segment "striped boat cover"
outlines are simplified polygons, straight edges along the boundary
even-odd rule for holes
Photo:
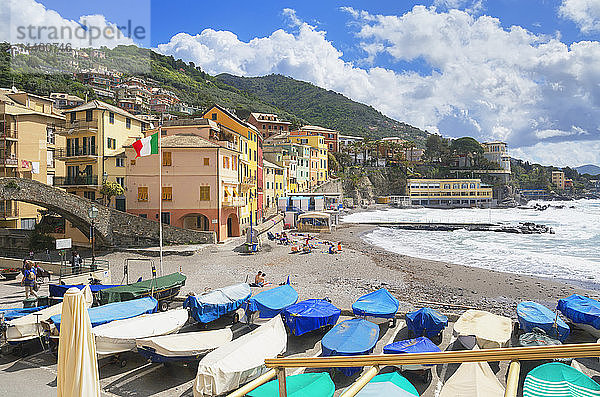
[[[523,397],[600,397],[600,385],[586,375],[574,368],[562,363],[553,362],[539,366],[529,372],[525,379],[523,389]]]

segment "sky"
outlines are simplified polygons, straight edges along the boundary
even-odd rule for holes
[[[447,137],[472,136],[481,141],[502,140],[508,142],[511,156],[548,165],[575,166],[591,163],[600,165],[600,0],[429,0],[420,2],[391,0],[367,1],[240,1],[214,2],[183,0],[160,1],[138,0],[122,1],[8,0],[10,6],[0,13],[0,20],[10,19],[10,28],[0,27],[0,39],[14,38],[13,27],[23,25],[82,24],[85,18],[100,26],[125,26],[130,19],[149,33],[142,38],[98,39],[93,45],[137,44],[194,63],[210,74],[227,73],[246,76],[258,76],[279,73],[342,93],[354,100],[370,105],[390,117]]]

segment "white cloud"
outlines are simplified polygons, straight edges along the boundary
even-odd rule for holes
[[[102,15],[83,15],[77,21],[64,18],[56,11],[49,9],[34,0],[8,0],[0,9],[0,40],[14,43],[35,44],[40,43],[45,44],[52,43],[69,45],[74,48],[89,47],[97,48],[104,46],[111,48],[121,44],[127,45],[134,44],[134,40],[126,36],[126,33],[119,30],[118,25],[109,21]]]
[[[528,160],[539,163],[543,165],[552,165],[560,167],[570,166],[572,167],[587,164],[600,164],[598,153],[600,153],[600,140],[592,140],[590,141],[566,141],[549,143],[545,142],[541,142],[531,146],[512,149],[510,153],[512,157]]]
[[[484,10],[484,0],[434,0],[433,4],[434,6],[446,9],[463,9],[469,13],[476,14]]]
[[[573,21],[580,29],[584,33],[600,32],[600,0],[563,0],[559,10],[559,15],[564,18]]]

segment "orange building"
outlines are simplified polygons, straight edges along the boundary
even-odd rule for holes
[[[291,132],[290,135],[318,135],[323,137],[326,147],[329,152],[337,152],[339,149],[339,135],[338,131],[318,126],[307,125],[300,128],[300,130]]]
[[[260,113],[251,113],[247,121],[258,129],[262,134],[265,139],[277,134],[291,131],[291,127],[292,123],[287,121],[280,120],[278,116],[274,114]]]

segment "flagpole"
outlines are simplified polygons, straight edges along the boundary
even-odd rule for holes
[[[158,131],[158,140],[159,162],[159,247],[160,257],[159,261],[160,275],[163,276],[163,235],[162,212],[162,114],[161,118]]]

